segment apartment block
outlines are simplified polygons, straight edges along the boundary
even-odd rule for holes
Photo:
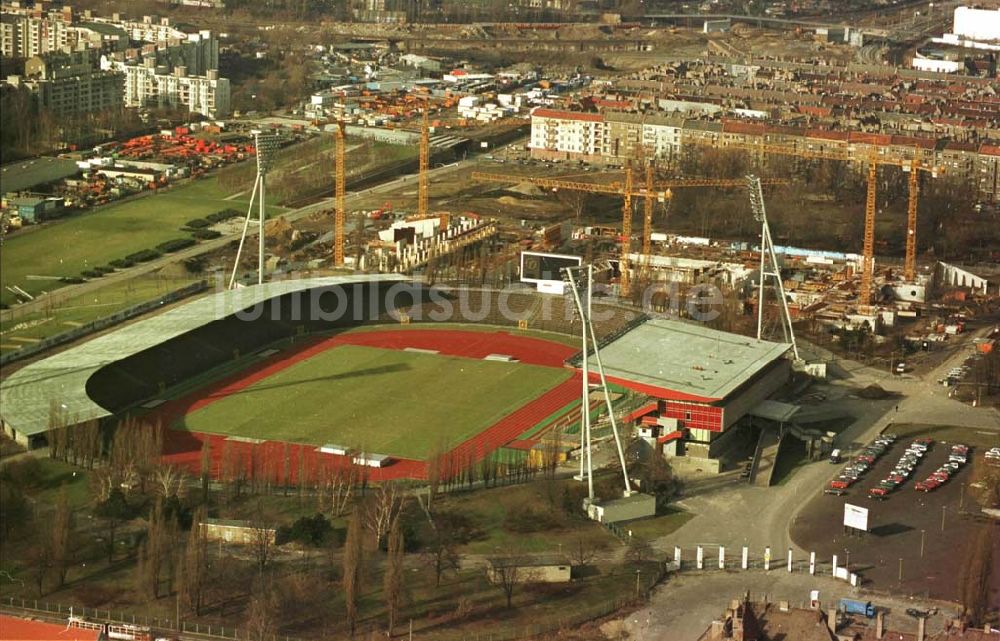
[[[82,51],[69,53],[55,53],[32,57],[25,63],[25,77],[13,76],[7,78],[8,85],[28,87],[37,97],[39,107],[61,117],[85,115],[107,110],[121,109],[122,105],[123,89],[123,76],[118,72],[97,68],[92,52]]]
[[[53,52],[61,52],[69,49],[70,37],[70,24],[62,19],[52,20],[46,17],[6,13],[0,14],[0,55],[7,57],[27,58]]]
[[[143,64],[127,64],[104,60],[104,67],[124,73],[124,103],[126,107],[145,108],[183,108],[210,118],[224,117],[230,113],[230,84],[228,79],[219,77],[217,69],[208,70],[204,75],[189,74],[186,67],[180,66],[170,69],[165,66],[156,65],[154,58],[146,58]]]
[[[712,119],[682,119],[672,115],[610,111],[598,113],[536,108],[531,113],[531,156],[547,160],[570,160],[615,164],[644,155],[669,160],[688,150],[731,147],[742,150],[754,145],[779,146],[805,155],[824,152],[845,155],[855,171],[865,171],[870,157],[889,157],[906,160],[916,158],[940,168],[944,175],[960,177],[977,186],[979,199],[986,201],[1000,201],[1000,146],[933,136],[906,135],[800,127],[766,121],[734,118]],[[749,151],[759,161],[764,161],[769,153]]]
[[[604,116],[600,114],[564,111],[536,107],[531,113],[531,153],[533,157],[549,160],[572,160],[599,161],[603,158],[606,145],[606,126]]]

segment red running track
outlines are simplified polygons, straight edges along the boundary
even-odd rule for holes
[[[284,369],[338,345],[347,344],[392,349],[416,348],[437,351],[442,354],[480,359],[493,353],[509,355],[524,363],[561,368],[565,360],[577,350],[569,346],[540,339],[513,335],[503,331],[485,332],[412,328],[408,329],[349,333],[325,339],[308,340],[293,348],[265,359],[250,370],[237,373],[179,399],[167,402],[158,408],[155,417],[168,427],[185,415],[256,383]],[[256,473],[277,484],[296,483],[300,474],[312,481],[319,481],[327,471],[349,464],[349,458],[318,453],[315,446],[268,441],[256,444],[228,439],[221,435],[166,429],[164,461],[189,469],[193,473],[200,473],[203,443],[209,442],[213,477],[220,475],[224,457],[228,457],[231,465],[256,466]],[[447,456],[452,461],[477,460],[510,441],[569,403],[579,394],[581,376],[577,374],[453,449]],[[426,479],[427,467],[426,462],[409,459],[396,459],[388,467],[370,470],[369,478],[374,481],[402,478]]]

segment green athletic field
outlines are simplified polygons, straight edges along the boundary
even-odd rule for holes
[[[340,345],[296,364],[186,416],[176,427],[200,432],[319,445],[331,443],[404,458],[425,459],[439,446],[453,446],[475,435],[571,376],[569,370],[349,345]]]
[[[28,229],[5,240],[0,256],[0,280],[4,286],[17,285],[33,295],[62,286],[56,278],[78,276],[83,270],[106,265],[111,261],[172,239],[190,237],[189,233],[179,230],[187,221],[227,208],[246,210],[249,194],[230,200],[215,178],[211,177],[122,203],[113,204],[35,229]],[[5,302],[13,302],[13,296],[4,288],[0,297]],[[272,215],[280,210],[272,208]]]

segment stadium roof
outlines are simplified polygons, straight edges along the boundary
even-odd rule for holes
[[[91,375],[106,365],[121,360],[215,321],[229,316],[275,297],[294,292],[330,286],[381,281],[399,281],[403,277],[391,275],[365,275],[281,281],[220,292],[184,304],[159,314],[148,317],[26,366],[0,381],[0,410],[4,422],[18,432],[29,436],[43,433],[48,429],[50,414],[56,402],[64,415],[77,422],[103,418],[112,414],[90,399],[86,391],[86,384]]]
[[[643,391],[662,398],[682,398],[707,402],[723,399],[769,364],[783,356],[790,348],[789,344],[761,341],[745,336],[709,329],[703,325],[672,320],[655,319],[638,326],[603,348],[600,353],[607,376],[631,387],[640,387]]]

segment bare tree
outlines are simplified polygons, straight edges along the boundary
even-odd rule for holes
[[[578,537],[575,545],[570,548],[570,557],[574,565],[580,567],[585,567],[591,564],[596,557],[596,551],[594,547],[585,541],[582,537]]]
[[[207,538],[202,524],[206,518],[204,508],[200,507],[195,513],[181,565],[181,575],[178,582],[178,593],[182,601],[196,616],[200,616],[209,579],[209,573],[207,551]]]
[[[137,592],[149,599],[158,599],[162,576],[165,570],[169,570],[172,562],[171,555],[171,550],[177,534],[176,520],[167,518],[164,512],[162,498],[157,498],[150,515],[147,530],[146,538],[141,547],[138,556],[135,574]]]
[[[441,471],[444,443],[439,443],[430,454],[427,463],[427,475],[428,493],[427,508],[430,512],[433,507],[433,501],[440,489],[441,477]]]
[[[200,467],[199,471],[200,475],[202,495],[202,501],[207,502],[209,497],[209,493],[211,474],[212,463],[211,440],[207,435],[202,443],[200,462]]]
[[[287,497],[291,476],[291,462],[289,446],[288,442],[284,442],[283,446],[281,466],[281,476],[279,480],[280,484],[282,487],[283,495]]]
[[[165,498],[179,494],[183,484],[184,476],[183,472],[179,468],[169,465],[160,465],[154,471],[153,475],[154,481],[161,496]]]
[[[43,535],[32,545],[26,550],[25,559],[28,563],[28,572],[36,588],[39,597],[43,596],[46,582],[46,578],[49,572],[52,559],[51,544]]]
[[[356,480],[356,466],[351,463],[324,468],[319,490],[317,494],[320,506],[320,511],[329,511],[335,516],[342,516],[345,512],[353,497]]]
[[[381,484],[367,502],[364,512],[365,525],[374,538],[375,547],[379,547],[394,522],[398,517],[403,505],[403,493],[393,481],[386,481]]]
[[[403,575],[404,539],[398,517],[393,522],[389,534],[388,542],[387,565],[384,577],[383,593],[385,597],[388,616],[388,625],[387,636],[392,636],[400,605],[403,591]]]
[[[363,528],[360,516],[356,512],[349,521],[342,562],[343,566],[343,573],[342,582],[345,596],[346,614],[351,636],[355,634],[358,618],[358,603],[361,589],[362,567],[364,561],[363,534]]]
[[[72,548],[73,522],[73,515],[69,506],[65,489],[61,489],[56,504],[56,510],[52,520],[51,539],[51,557],[52,565],[56,575],[58,588],[64,587],[68,570],[72,562],[73,552]]]
[[[630,541],[626,550],[626,560],[633,563],[641,563],[653,557],[653,549],[650,543],[646,540],[639,537],[631,537]]]
[[[275,623],[278,615],[276,598],[272,590],[261,582],[249,602],[246,613],[246,627],[249,641],[271,641],[274,637],[277,627]]]
[[[488,571],[490,582],[500,589],[505,595],[507,608],[511,607],[514,592],[519,585],[532,581],[535,575],[533,569],[529,566],[527,557],[515,552],[510,552],[490,558]]]
[[[993,547],[989,528],[983,527],[976,535],[968,549],[960,578],[961,596],[964,616],[975,625],[982,624],[989,610],[990,592],[990,580],[993,555]]]
[[[262,578],[265,569],[271,558],[275,541],[275,529],[271,526],[272,521],[265,513],[262,501],[258,497],[255,513],[249,524],[251,531],[250,544],[259,574]]]
[[[78,439],[78,447],[82,464],[86,467],[91,470],[100,458],[101,454],[101,434],[99,422],[95,420],[90,420],[77,427]]]

